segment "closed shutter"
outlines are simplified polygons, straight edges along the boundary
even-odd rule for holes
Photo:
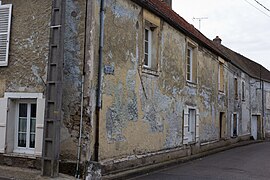
[[[183,144],[188,144],[189,140],[189,134],[188,130],[189,128],[188,117],[189,115],[188,110],[186,107],[184,110],[184,120],[183,124],[184,122],[183,131]]]
[[[37,109],[36,126],[36,138],[35,143],[36,141],[35,148],[35,155],[37,156],[41,156],[42,154],[42,147],[43,137],[44,121],[45,105],[45,99],[39,99],[38,97],[37,102]]]
[[[5,153],[6,136],[6,127],[7,115],[8,103],[8,99],[6,98],[0,98],[0,153]]]
[[[0,66],[7,66],[8,64],[8,59],[9,45],[10,33],[11,19],[12,5],[10,4],[8,5],[0,5]]]
[[[232,114],[231,119],[231,137],[233,137],[233,133],[234,127],[233,129],[234,123],[233,124],[234,120],[234,114]]]
[[[199,110],[196,110],[196,142],[199,142]]]

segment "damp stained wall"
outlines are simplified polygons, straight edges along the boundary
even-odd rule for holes
[[[199,111],[199,142],[206,142],[219,139],[219,112],[227,112],[228,103],[227,96],[227,71],[224,72],[225,92],[221,94],[218,90],[218,57],[208,50],[198,45],[197,58],[197,70],[196,75],[197,79],[196,84],[186,83],[186,71],[185,60],[187,43],[192,40],[160,19],[159,45],[157,58],[158,64],[158,71],[153,73],[145,72],[142,67],[143,57],[143,31],[144,33],[143,8],[132,2],[124,0],[114,1],[105,0],[105,36],[103,56],[104,56],[104,65],[114,68],[114,74],[103,74],[102,103],[102,108],[100,114],[100,134],[99,145],[100,160],[125,157],[129,155],[144,154],[183,146],[183,110],[189,106],[196,107]],[[99,1],[94,1],[98,4]]]
[[[0,67],[0,97],[3,97],[5,92],[22,92],[45,93],[45,86],[47,74],[47,66],[49,50],[49,39],[51,16],[51,5],[52,1],[48,0],[44,1],[38,1],[28,0],[24,1],[18,0],[3,0],[2,4],[13,4],[9,57],[9,65],[5,67]],[[75,1],[71,0],[66,0],[66,5],[64,45],[63,96],[63,119],[61,127],[61,150],[60,155],[62,160],[76,160],[77,152],[77,148],[79,133],[81,90],[84,56],[85,25],[86,1],[82,0]],[[82,160],[85,160],[89,151],[88,146],[91,132],[90,128],[89,111],[89,96],[86,92],[84,96],[85,103],[83,114],[84,120],[82,140]],[[89,77],[85,79],[89,82]]]
[[[5,92],[28,92],[43,93],[45,89],[46,75],[46,69],[48,57],[49,33],[51,6],[51,1],[32,1],[28,0],[26,1],[14,0],[3,0],[1,4],[12,4],[13,6],[11,25],[11,29],[10,44],[8,66],[0,67],[0,97],[3,97]]]

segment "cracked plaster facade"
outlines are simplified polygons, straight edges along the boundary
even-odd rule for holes
[[[224,145],[224,140],[235,142],[242,138],[248,139],[251,132],[251,121],[252,115],[264,116],[264,122],[261,132],[261,137],[270,133],[270,109],[265,108],[270,102],[267,98],[267,93],[270,93],[270,83],[264,81],[264,115],[262,115],[262,86],[259,80],[251,77],[240,69],[225,61],[224,78],[225,92],[220,92],[218,88],[219,56],[174,28],[164,20],[155,15],[152,15],[160,21],[158,36],[159,45],[157,58],[158,66],[157,71],[153,73],[144,71],[142,66],[143,60],[143,31],[144,24],[143,7],[129,0],[105,0],[105,16],[104,65],[114,67],[114,74],[102,74],[102,107],[100,112],[99,135],[99,160],[105,173],[130,167],[150,164],[190,155]],[[83,115],[82,155],[81,160],[86,163],[93,160],[96,128],[96,119],[95,110],[98,67],[99,16],[100,0],[87,0],[88,4],[83,0],[66,0],[66,6],[64,48],[63,120],[61,130],[61,160],[75,163],[76,159],[80,117],[80,108],[82,81],[82,75],[85,74],[85,80],[83,85],[85,89],[83,96],[84,100]],[[3,4],[13,4],[11,39],[9,58],[9,66],[0,68],[0,98],[4,97],[4,92],[28,92],[45,94],[46,68],[48,59],[49,33],[51,6],[51,1],[36,1],[2,0]],[[195,144],[184,144],[184,122],[185,110],[189,107],[195,107],[198,113],[198,138]],[[196,83],[187,83],[186,78],[186,54],[187,44],[193,40],[197,48],[197,60]],[[233,112],[239,115],[238,138],[231,139],[231,123]],[[225,137],[220,140],[220,111],[225,113]],[[239,99],[235,100],[234,95],[234,77],[238,78]],[[241,81],[245,81],[245,102],[241,98]],[[220,145],[213,146],[203,145],[211,142],[221,142]],[[127,165],[116,166],[122,163]],[[168,157],[157,157],[163,155]]]

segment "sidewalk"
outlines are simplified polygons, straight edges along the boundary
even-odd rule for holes
[[[53,178],[43,177],[39,174],[41,174],[41,171],[34,169],[22,168],[6,166],[0,166],[0,180],[75,180],[75,178],[74,177],[62,174],[57,178]]]

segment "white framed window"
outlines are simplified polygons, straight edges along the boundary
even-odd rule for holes
[[[144,33],[144,64],[143,66],[147,68],[151,68],[152,58],[152,32],[150,28],[146,27]]]
[[[193,61],[193,48],[189,47],[187,49],[187,64],[186,62],[187,68],[186,66],[187,70],[186,76],[187,81],[191,81],[190,82],[192,81],[192,77],[193,71],[192,73]]]
[[[15,136],[14,152],[32,154],[34,154],[35,145],[36,129],[36,119],[37,105],[35,101],[28,99],[24,99],[26,100],[20,100],[16,103],[16,107],[15,134],[14,138]]]
[[[3,5],[2,6],[0,2],[0,66],[7,66],[8,64],[9,43],[10,38],[10,34],[11,20],[12,6],[11,4]]]
[[[8,154],[9,153],[15,153],[24,154],[32,156],[41,156],[42,152],[43,132],[44,121],[45,105],[45,100],[42,93],[27,93],[5,92],[4,98],[0,98],[0,152]]]

